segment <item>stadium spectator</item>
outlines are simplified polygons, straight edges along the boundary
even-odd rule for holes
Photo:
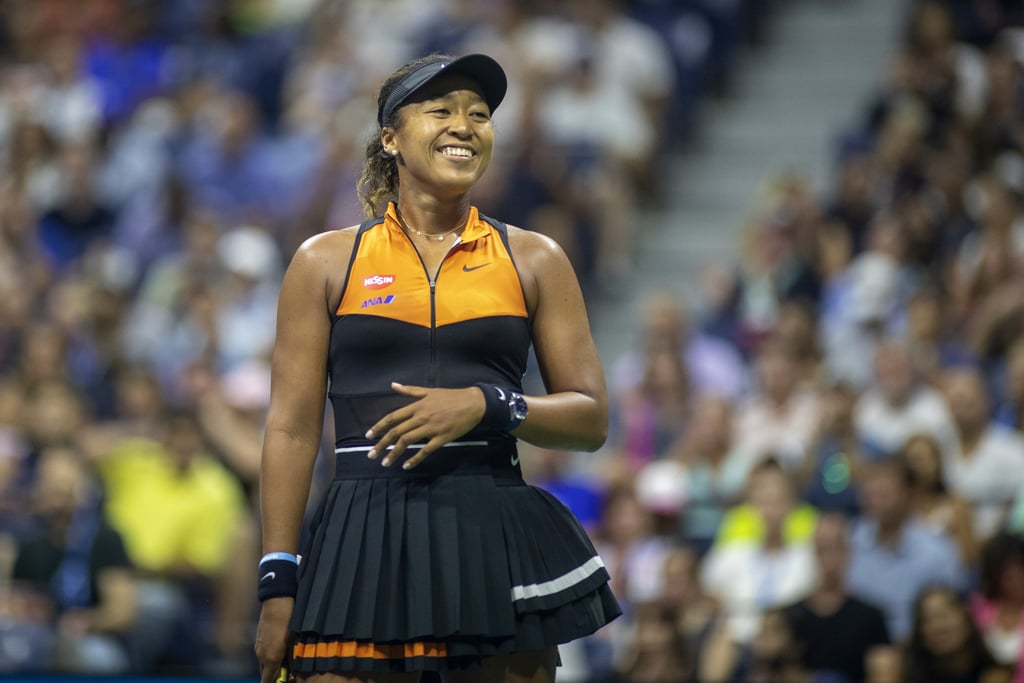
[[[692,379],[697,395],[713,395],[736,399],[747,387],[747,370],[741,357],[729,343],[702,331],[683,298],[670,291],[648,293],[640,306],[636,345],[618,358],[610,372],[610,383],[614,391],[627,391],[638,383],[642,375],[643,351],[649,348],[676,348],[682,356],[688,376]]]
[[[1019,219],[1020,212],[1019,199],[1015,190],[999,177],[990,177],[979,183],[979,197],[981,220],[979,229],[968,234],[961,245],[955,264],[953,294],[964,315],[976,313],[986,299],[1003,285],[1018,269],[1018,263],[1024,251],[1024,226]]]
[[[768,521],[765,516],[765,510],[771,515],[783,514],[782,531],[786,543],[809,543],[812,536],[818,511],[797,497],[793,479],[774,458],[768,458],[751,468],[745,483],[743,500],[729,509],[721,522],[715,541],[715,545],[725,545],[735,542],[761,542],[765,539]],[[782,509],[776,509],[772,503],[780,504]]]
[[[143,576],[140,592],[140,651],[145,666],[185,662],[198,651],[204,661],[241,656],[245,642],[243,625],[253,619],[254,576],[239,584],[237,572],[231,571],[235,559],[258,555],[254,537],[245,533],[248,512],[241,485],[230,471],[207,453],[195,416],[181,411],[164,414],[154,434],[126,433],[110,447],[91,452],[107,493],[105,508],[113,526],[123,535],[128,554]]]
[[[590,57],[595,86],[604,91],[604,101],[618,101],[623,104],[612,109],[631,108],[640,115],[630,124],[641,128],[636,136],[625,136],[608,151],[610,157],[625,163],[633,182],[650,181],[653,170],[650,166],[657,158],[658,150],[654,142],[665,129],[667,122],[665,118],[674,88],[674,67],[671,54],[664,40],[654,28],[632,18],[624,9],[621,0],[574,0],[567,4],[567,19],[576,32],[576,59]],[[628,149],[621,147],[624,139],[635,141]],[[580,66],[576,60],[562,66],[569,69]]]
[[[700,665],[698,680],[704,683],[724,683],[732,681],[748,681],[752,683],[768,683],[810,680],[809,675],[800,662],[799,646],[781,608],[765,610],[756,634],[748,646],[739,647],[720,637],[710,643]]]
[[[27,386],[20,418],[24,433],[31,447],[32,455],[27,463],[30,468],[34,467],[36,457],[47,447],[73,445],[92,417],[85,404],[83,396],[75,388],[65,381],[54,379],[50,379]]]
[[[971,566],[977,558],[978,544],[974,527],[971,505],[960,496],[949,491],[946,481],[948,477],[944,460],[937,444],[932,437],[925,435],[912,436],[905,444],[900,455],[908,467],[912,483],[913,508],[917,516],[924,524],[933,528],[939,533],[955,540],[964,566]]]
[[[83,63],[80,47],[74,38],[64,36],[53,41],[48,47],[46,55],[47,82],[39,103],[39,116],[49,136],[59,143],[84,142],[94,138],[99,131],[102,115],[101,89],[99,83],[83,71]]]
[[[216,247],[222,267],[230,275],[212,292],[215,305],[215,335],[218,368],[225,373],[249,362],[268,359],[272,347],[279,282],[283,268],[278,246],[266,230],[256,226],[249,225],[230,229],[219,238]]]
[[[907,274],[902,262],[902,245],[899,221],[892,211],[880,210],[872,218],[867,229],[865,250],[849,254],[846,240],[828,231],[820,249],[836,263],[832,266],[833,273],[826,283],[822,295],[821,332],[826,368],[830,377],[863,390],[871,384],[873,365],[894,318],[901,308]]]
[[[186,370],[184,391],[190,404],[196,405],[198,422],[205,440],[237,478],[255,505],[254,493],[258,485],[260,453],[262,444],[262,428],[269,401],[270,369],[266,362],[255,361],[242,364],[220,375],[211,364],[197,363]]]
[[[954,334],[951,312],[944,307],[944,297],[935,287],[923,286],[912,292],[906,308],[906,343],[914,362],[915,369],[925,381],[933,385],[938,382],[944,369],[954,365],[963,365],[973,361],[973,356],[965,342]],[[933,261],[938,264],[943,263],[939,257]]]
[[[943,386],[952,414],[957,437],[956,449],[952,451],[946,465],[952,489],[965,498],[972,506],[976,532],[979,539],[986,539],[1002,525],[1016,494],[1024,484],[1024,437],[1020,432],[994,423],[990,417],[990,403],[982,375],[978,370],[968,367],[952,368],[946,373]]]
[[[989,539],[982,550],[980,569],[981,576],[979,589],[972,594],[968,604],[973,618],[995,660],[1005,666],[1013,668],[1015,672],[1014,683],[1024,682],[1024,535],[1001,532]]]
[[[115,16],[83,46],[83,68],[96,81],[99,87],[104,124],[116,123],[122,120],[142,101],[160,93],[169,85],[166,80],[170,73],[167,61],[170,57],[167,42],[158,34],[156,22],[157,17],[153,9],[143,5],[127,3],[118,7]]]
[[[675,610],[661,602],[648,602],[635,605],[633,612],[627,644],[616,667],[618,673],[613,680],[617,683],[681,683],[691,680],[692,663],[688,659],[688,649],[678,625],[678,616]]]
[[[810,299],[800,298],[792,298],[781,303],[771,341],[786,349],[792,356],[797,366],[797,372],[800,383],[806,385],[815,381],[822,375],[822,356],[817,337],[817,309]]]
[[[762,619],[759,630],[750,647],[750,659],[744,680],[754,683],[774,683],[778,681],[802,681],[809,676],[800,659],[800,644],[796,639],[782,608],[776,608],[767,611]]]
[[[596,532],[595,546],[606,564],[612,580],[613,590],[628,612],[630,603],[647,601],[655,598],[661,591],[663,578],[659,570],[670,547],[667,539],[655,535],[655,515],[640,502],[634,487],[621,484],[607,492],[600,528]]]
[[[228,278],[220,264],[216,246],[221,227],[209,213],[194,212],[188,216],[183,227],[182,243],[176,248],[165,252],[146,270],[121,330],[121,347],[123,356],[154,368],[164,386],[173,387],[179,380],[184,367],[202,357],[213,356],[216,349],[212,305],[209,290]]]
[[[98,195],[96,186],[97,152],[89,142],[68,143],[61,148],[59,155],[59,193],[56,203],[40,217],[38,231],[39,243],[49,262],[58,274],[63,272],[85,256],[91,247],[95,248],[99,241],[107,239],[113,231],[116,212]]]
[[[610,402],[609,444],[605,447],[616,450],[624,467],[633,473],[652,460],[662,457],[684,432],[691,420],[693,389],[684,360],[679,353],[677,346],[662,338],[648,344],[643,355],[640,381],[627,390],[614,392]]]
[[[120,535],[107,521],[101,507],[101,493],[88,470],[83,455],[72,448],[54,445],[44,450],[38,458],[31,499],[38,526],[18,540],[11,578],[16,590],[35,591],[52,612],[47,625],[52,630],[55,644],[53,655],[57,670],[97,675],[123,674],[130,670],[131,638],[137,615],[136,576]]]
[[[818,420],[803,460],[793,472],[805,502],[821,510],[839,510],[855,516],[859,511],[858,498],[858,484],[864,465],[866,447],[860,439],[854,426],[853,415],[857,394],[853,388],[842,383],[834,383],[822,388]]]
[[[811,547],[807,535],[795,539],[788,534],[795,502],[792,483],[776,461],[768,460],[751,473],[748,496],[753,535],[745,537],[735,535],[714,545],[704,559],[700,578],[705,590],[720,601],[728,617],[730,637],[743,646],[749,644],[758,632],[764,610],[783,606],[805,597],[813,587],[816,577]],[[721,532],[727,534],[743,525],[734,514],[732,525],[728,517]]]
[[[1010,683],[1011,671],[998,665],[986,645],[981,633],[972,620],[962,599],[957,592],[946,586],[924,588],[914,600],[912,629],[906,650],[905,679],[906,683],[947,683],[973,681],[981,683]]]
[[[831,198],[826,201],[825,216],[831,223],[846,239],[849,252],[860,253],[866,245],[868,229],[871,219],[878,207],[878,203],[872,192],[873,174],[870,154],[850,152],[842,159],[837,171]]]
[[[798,468],[803,462],[819,418],[819,399],[814,388],[802,383],[799,363],[793,350],[772,339],[761,346],[754,360],[757,373],[756,387],[747,398],[737,406],[734,427],[734,444],[737,451],[754,462],[758,462],[774,455],[787,470]]]
[[[847,519],[838,513],[830,512],[819,516],[813,540],[818,580],[812,592],[803,600],[785,608],[785,618],[796,642],[802,666],[813,675],[824,679],[830,675],[844,681],[864,681],[867,654],[872,648],[888,644],[890,640],[884,615],[879,609],[849,594],[846,579],[850,558]]]
[[[872,463],[867,469],[862,489],[863,499],[863,516],[854,526],[851,541],[851,558],[847,577],[850,593],[884,610],[890,636],[898,643],[909,637],[913,618],[913,600],[918,593],[931,584],[941,584],[962,590],[966,580],[958,552],[952,540],[923,525],[913,514],[910,470],[901,459],[895,457]]]
[[[750,460],[732,446],[733,407],[728,399],[711,395],[696,399],[690,428],[672,449],[668,458],[685,465],[685,509],[681,518],[681,533],[684,539],[702,554],[709,548],[718,534],[721,523],[729,509],[740,502],[751,467]]]
[[[923,383],[914,368],[909,349],[900,342],[890,339],[879,345],[874,362],[874,384],[861,394],[855,409],[855,423],[859,436],[878,457],[897,452],[909,438],[919,433],[929,434],[937,440],[945,456],[955,447],[955,435],[951,427],[952,417],[945,399],[938,391]]]
[[[658,602],[676,611],[677,626],[684,640],[686,656],[694,675],[699,667],[700,658],[712,632],[723,616],[719,602],[704,591],[700,581],[700,555],[687,546],[678,545],[671,548],[665,556],[662,568],[663,586]]]

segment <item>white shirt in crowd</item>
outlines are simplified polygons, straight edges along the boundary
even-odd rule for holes
[[[947,404],[940,393],[929,387],[919,387],[903,406],[892,407],[877,389],[870,389],[863,394],[856,405],[854,416],[855,426],[859,436],[873,448],[881,451],[885,454],[892,454],[899,450],[910,437],[919,434],[926,434],[935,438],[943,453],[950,454],[955,447],[955,434],[952,427],[953,420]]]
[[[805,597],[811,590],[818,577],[812,549],[809,543],[790,544],[776,551],[767,551],[761,544],[752,542],[731,542],[714,546],[705,558],[701,571],[701,580],[705,590],[720,601],[727,615],[732,636],[738,643],[749,643],[757,633],[761,617],[764,610],[793,603]]]
[[[1024,485],[1024,435],[1010,428],[993,424],[987,428],[974,452],[967,457],[956,447],[946,462],[946,474],[949,487],[972,504],[975,529],[980,538],[986,538],[996,531],[1004,515]]]
[[[740,406],[734,419],[734,450],[749,459],[752,464],[769,456],[776,457],[787,469],[799,465],[804,458],[812,440],[819,418],[818,397],[811,391],[797,391],[784,406],[777,407],[762,397],[754,397]]]

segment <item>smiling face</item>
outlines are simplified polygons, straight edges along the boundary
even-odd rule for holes
[[[464,194],[480,178],[490,162],[494,143],[494,135],[489,108],[476,83],[465,76],[441,76],[423,88],[397,111],[397,128],[386,127],[380,137],[386,151],[397,150],[401,191],[420,190],[444,196]]]

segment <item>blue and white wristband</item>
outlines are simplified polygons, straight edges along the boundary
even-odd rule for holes
[[[258,567],[259,575],[257,587],[257,596],[260,602],[277,597],[294,597],[297,592],[297,570],[301,558],[293,554],[282,552],[270,552],[262,557]]]

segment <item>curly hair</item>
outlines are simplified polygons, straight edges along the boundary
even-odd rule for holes
[[[362,172],[356,187],[358,196],[363,208],[364,215],[368,218],[380,215],[387,200],[397,198],[399,190],[399,178],[396,158],[385,152],[379,130],[371,136],[367,144]],[[386,79],[379,91],[377,100],[379,109],[395,88],[410,74],[426,65],[438,62],[450,62],[455,58],[449,55],[435,53],[411,61],[402,66]],[[388,120],[382,121],[382,128],[387,127],[398,130],[401,124],[398,107]]]

